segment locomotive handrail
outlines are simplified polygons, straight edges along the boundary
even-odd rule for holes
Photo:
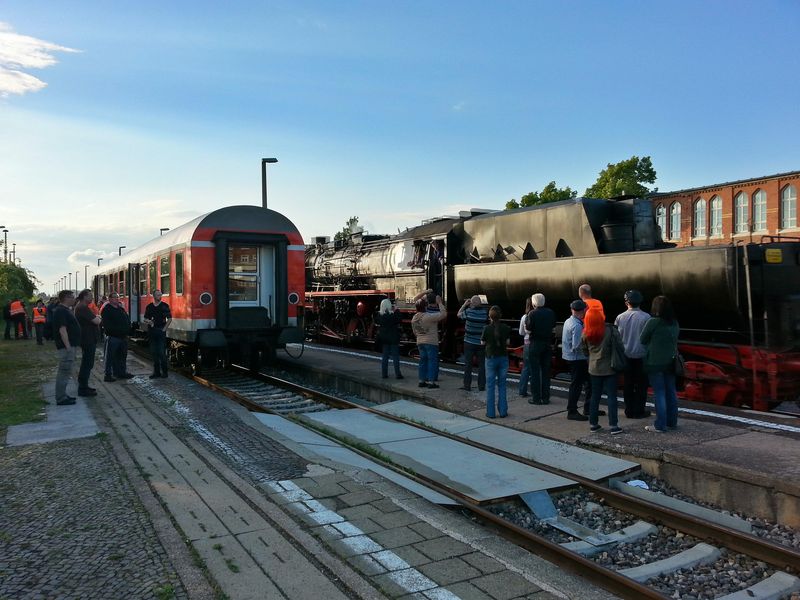
[[[751,353],[755,354],[754,326],[753,321],[753,316],[752,293],[750,277],[750,266],[748,248],[747,244],[742,240],[737,240],[736,246],[742,246],[743,250],[743,258],[745,270],[745,275],[746,289],[748,304],[748,319],[749,325]],[[754,406],[756,402],[757,388],[757,372],[755,360],[751,359],[751,366],[753,381],[752,389],[753,401]]]
[[[777,234],[779,235],[762,235],[760,243],[764,243],[764,239],[769,239],[771,243],[787,240],[800,241],[800,236],[788,236]]]

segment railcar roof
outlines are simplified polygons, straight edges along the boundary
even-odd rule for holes
[[[275,211],[252,205],[236,205],[222,208],[199,216],[188,222],[146,242],[142,245],[101,265],[99,271],[104,272],[119,269],[132,262],[140,262],[144,259],[176,245],[190,243],[198,229],[258,232],[275,232],[298,233],[297,227],[286,217]]]

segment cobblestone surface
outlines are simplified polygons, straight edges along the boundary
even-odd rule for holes
[[[188,393],[186,381],[171,381],[169,386],[175,386],[177,393],[173,393],[170,387],[154,386],[147,380],[135,381],[183,426],[184,431],[174,431],[180,437],[187,434],[193,435],[220,457],[241,476],[257,484],[277,480],[298,478],[304,474],[308,463],[291,451],[245,424],[234,414],[215,399],[215,394],[206,390],[199,390],[195,387]]]
[[[188,597],[156,536],[148,516],[103,439],[97,437],[84,439],[3,449],[0,457],[0,598],[124,598],[159,599]]]

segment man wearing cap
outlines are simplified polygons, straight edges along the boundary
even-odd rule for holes
[[[570,304],[571,316],[565,321],[562,334],[562,357],[570,366],[571,381],[569,389],[567,411],[568,420],[584,421],[588,420],[588,416],[581,414],[578,410],[578,401],[581,391],[590,380],[588,370],[588,356],[583,352],[581,343],[583,330],[583,318],[586,312],[587,306],[583,300],[575,300]],[[586,397],[587,405],[591,394],[590,387]]]
[[[648,380],[643,368],[643,360],[646,354],[646,349],[640,342],[641,333],[651,316],[640,308],[644,296],[637,290],[633,289],[625,292],[624,299],[627,310],[616,317],[615,323],[621,335],[627,359],[624,375],[624,401],[626,417],[636,419],[649,417],[651,413],[646,407]]]
[[[532,404],[549,404],[552,354],[551,344],[553,332],[556,322],[555,314],[550,308],[545,306],[545,296],[539,292],[531,295],[534,308],[527,316],[525,328],[529,335],[528,355],[524,358],[529,365],[531,378],[531,398],[527,401]]]

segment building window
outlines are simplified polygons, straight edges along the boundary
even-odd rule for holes
[[[792,185],[787,185],[781,192],[781,229],[795,228],[797,225],[796,213],[797,195],[797,189]]]
[[[707,204],[705,199],[701,198],[696,200],[694,207],[694,226],[693,237],[702,237],[706,236],[707,226]]]
[[[710,202],[710,236],[722,236],[722,199],[718,196],[713,196]]]
[[[743,192],[739,192],[735,197],[734,203],[735,207],[735,224],[734,229],[735,233],[749,233],[749,223],[748,196]]]
[[[170,261],[169,256],[160,258],[160,289],[163,295],[170,295]]]
[[[758,189],[753,195],[753,231],[766,231],[766,218],[767,196],[765,191]]]
[[[666,207],[662,204],[658,204],[656,208],[656,223],[659,230],[659,233],[662,239],[667,239],[666,220]]]
[[[681,203],[676,201],[670,206],[670,222],[669,235],[670,239],[677,240],[681,239]]]

